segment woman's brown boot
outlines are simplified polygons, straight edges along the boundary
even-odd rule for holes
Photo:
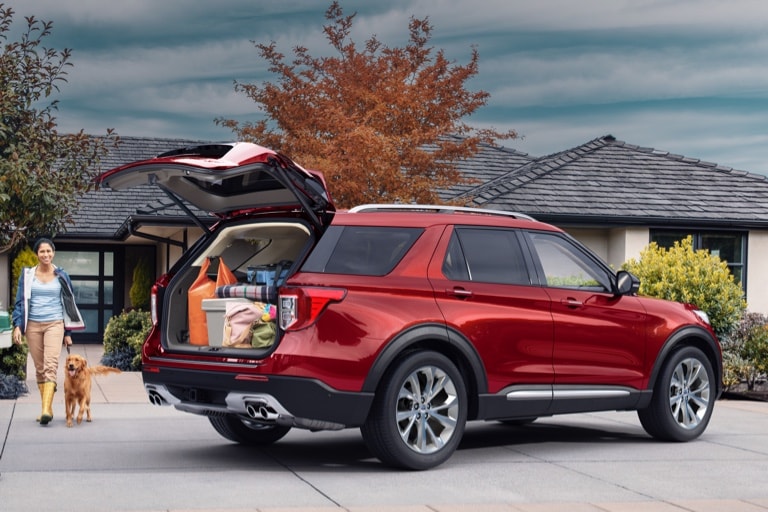
[[[45,425],[50,422],[53,418],[52,404],[53,398],[56,388],[56,383],[48,381],[43,384],[42,395],[42,413],[40,419],[40,424]]]

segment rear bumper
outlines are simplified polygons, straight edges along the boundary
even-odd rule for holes
[[[354,393],[337,391],[314,379],[267,376],[258,380],[238,378],[238,374],[181,369],[154,368],[152,372],[143,371],[142,376],[150,402],[156,405],[171,405],[181,411],[209,416],[227,414],[235,414],[257,421],[313,430],[333,430],[361,426],[366,419],[373,397],[372,393]]]

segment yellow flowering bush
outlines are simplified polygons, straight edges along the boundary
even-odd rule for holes
[[[638,294],[680,302],[693,304],[708,314],[713,328],[718,337],[724,337],[736,326],[747,308],[742,287],[735,280],[725,261],[705,250],[694,251],[691,236],[674,243],[673,247],[666,249],[653,242],[642,251],[638,260],[630,259],[621,267],[637,276],[642,281]]]

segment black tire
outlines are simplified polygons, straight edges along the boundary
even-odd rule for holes
[[[377,391],[368,417],[361,429],[363,438],[370,451],[385,464],[394,467],[415,470],[423,470],[435,467],[449,459],[458,446],[464,433],[468,407],[465,383],[456,366],[447,357],[435,352],[425,351],[411,354],[398,361],[385,376]]]
[[[709,422],[716,397],[715,375],[710,362],[702,351],[694,347],[684,347],[671,354],[664,364],[654,386],[652,400],[647,408],[638,410],[638,416],[643,427],[648,434],[659,440],[681,442],[693,440],[703,433]]]
[[[245,445],[254,446],[269,445],[281,439],[290,431],[290,427],[275,425],[268,425],[247,420],[234,415],[228,415],[224,416],[209,416],[208,419],[216,431],[223,437],[228,440]]]

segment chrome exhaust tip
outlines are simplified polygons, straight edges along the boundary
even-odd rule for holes
[[[267,421],[277,421],[279,414],[266,403],[262,402],[248,402],[246,405],[246,412],[250,418]]]
[[[161,394],[156,391],[149,391],[148,396],[150,403],[156,406],[160,406],[169,405],[162,396]]]

